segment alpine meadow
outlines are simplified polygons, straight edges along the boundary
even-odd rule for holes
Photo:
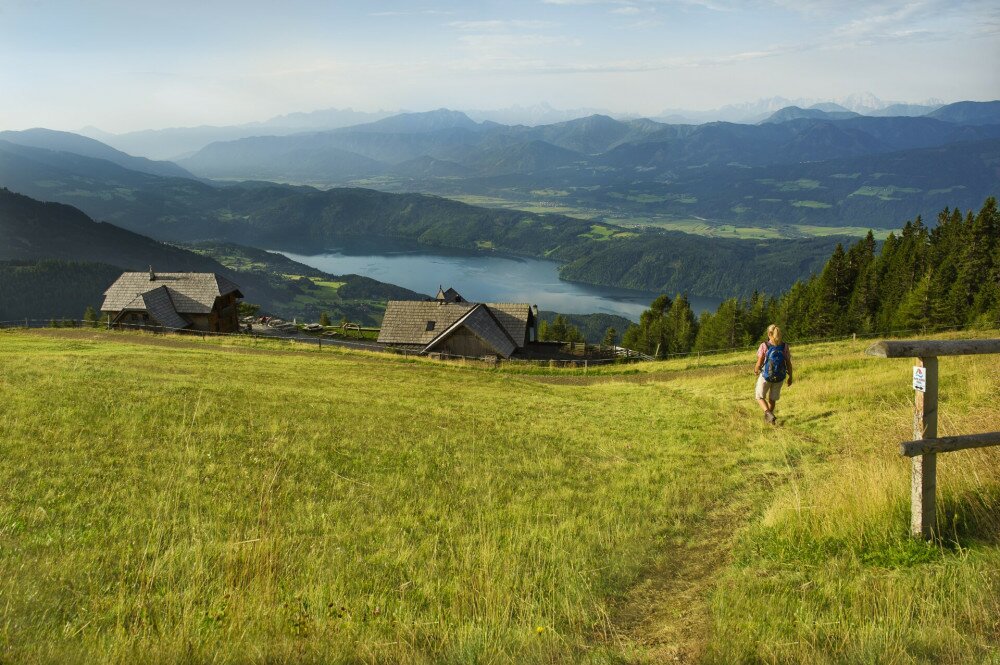
[[[995,657],[1000,613],[1000,460],[997,449],[956,453],[941,465],[942,539],[929,544],[910,538],[907,527],[909,469],[891,443],[908,437],[911,415],[906,362],[864,358],[865,342],[842,342],[796,347],[800,390],[788,391],[787,418],[777,431],[759,420],[745,394],[752,380],[743,355],[721,355],[602,370],[523,373],[341,351],[293,350],[277,342],[177,341],[135,333],[54,330],[0,334],[6,364],[2,384],[2,573],[4,658],[19,663],[97,660],[104,662],[658,662],[680,658],[717,662],[988,662]],[[979,356],[942,363],[943,434],[985,430],[996,423],[1000,376],[995,358]]]
[[[365,2],[96,2],[0,0],[0,467],[0,665],[1000,665],[1000,7],[988,0],[761,1],[707,0],[369,0]]]

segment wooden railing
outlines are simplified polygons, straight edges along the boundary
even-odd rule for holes
[[[928,340],[882,341],[869,348],[866,354],[886,358],[916,357],[913,375],[913,386],[915,391],[914,440],[902,443],[900,447],[901,455],[912,458],[911,495],[911,534],[925,538],[933,537],[936,526],[936,457],[938,453],[1000,445],[1000,432],[944,437],[937,437],[938,389],[938,357],[981,354],[1000,354],[1000,339],[982,339],[978,340],[952,340],[942,341]]]

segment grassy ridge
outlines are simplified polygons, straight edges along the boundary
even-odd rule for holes
[[[895,453],[895,442],[907,438],[910,414],[907,364],[862,357],[863,343],[801,347],[797,383],[781,402],[782,428],[766,428],[751,402],[747,358],[714,356],[700,368],[691,359],[589,374],[525,375],[336,351],[286,351],[280,344],[178,341],[116,332],[40,331],[0,334],[0,567],[0,662],[99,661],[334,662],[646,662],[672,656],[710,660],[961,661],[996,659],[1000,638],[999,456],[994,451],[951,453],[938,464],[949,528],[940,546],[915,545],[906,536],[908,467]],[[1000,384],[994,357],[942,361],[942,434],[984,430],[997,421]]]

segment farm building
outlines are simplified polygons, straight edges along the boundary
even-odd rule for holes
[[[229,333],[239,331],[238,302],[243,296],[238,285],[215,273],[157,273],[151,269],[147,272],[125,272],[107,289],[101,311],[111,324]]]
[[[472,357],[495,356],[509,358],[535,340],[537,335],[537,312],[530,304],[510,303],[470,303],[453,289],[441,290],[433,301],[389,301],[377,342],[382,344],[416,350],[423,354],[437,353]]]

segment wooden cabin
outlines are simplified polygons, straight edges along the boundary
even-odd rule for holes
[[[537,312],[531,305],[520,303],[473,303],[466,301],[455,289],[440,289],[435,299],[426,301],[389,301],[378,339],[378,343],[418,351],[422,354],[437,353],[469,357],[497,356],[508,359],[537,338]]]
[[[151,268],[145,272],[124,272],[104,294],[105,298],[101,308],[102,315],[113,325],[136,326],[151,328],[230,333],[239,331],[238,302],[243,296],[238,285],[216,273],[157,273]]]

